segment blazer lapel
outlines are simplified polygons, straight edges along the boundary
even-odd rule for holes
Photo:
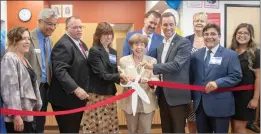
[[[111,65],[111,63],[110,63],[108,54],[102,46],[99,46],[99,49],[102,57],[106,62],[110,67]]]
[[[31,34],[31,39],[32,43],[31,44],[33,45],[34,49],[40,50],[40,43],[39,39],[37,35],[36,29],[32,31]],[[36,54],[37,60],[40,67],[42,70],[42,66],[41,53],[40,54]]]
[[[159,46],[157,51],[159,52],[157,57],[158,59],[157,58],[158,62],[158,63],[162,63],[161,58],[164,45],[165,44],[161,43],[160,46]]]
[[[68,38],[74,46],[75,48],[84,59],[88,58],[87,57],[85,58],[82,52],[79,48],[71,38],[72,37],[70,37],[66,34],[63,35]]]
[[[173,38],[171,43],[170,44],[168,51],[166,55],[165,62],[165,64],[168,58],[170,53],[174,47],[176,42],[177,36],[178,35],[174,35],[174,38]]]
[[[221,52],[223,48],[222,46],[221,47],[220,45],[218,49],[213,57],[222,57],[222,53]],[[213,64],[209,64],[208,71],[207,69],[206,76],[208,76],[212,69],[215,65]]]
[[[203,73],[204,78],[206,75],[205,76],[204,65],[204,58],[206,50],[206,48],[204,48],[198,51],[202,51],[198,53],[200,54],[199,55],[200,65],[199,63],[200,67],[199,68],[203,69],[201,70]]]

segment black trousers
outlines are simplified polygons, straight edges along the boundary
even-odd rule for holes
[[[159,101],[160,113],[161,121],[162,133],[185,133],[186,115],[186,106],[187,104],[175,106],[170,106],[167,102],[164,93],[162,89],[159,89]]]
[[[56,121],[57,121],[60,133],[79,133],[80,125],[82,119],[83,113],[84,112],[80,112],[71,114],[63,115],[58,115],[54,117],[56,117]],[[52,107],[53,111],[59,111],[70,110],[72,109],[65,108],[58,106],[56,106],[52,104]]]
[[[14,128],[14,123],[12,122],[5,122],[6,126],[7,133],[34,133],[34,131],[33,122],[25,122],[24,120],[23,124],[24,122],[24,130],[20,132],[19,131],[15,131]]]
[[[42,106],[41,111],[47,112],[45,111],[47,111],[48,101],[48,95],[49,87],[48,83],[41,83],[39,86],[39,88],[42,100],[43,105]],[[45,126],[46,118],[45,116],[36,116],[35,118],[34,116],[35,128],[35,132],[38,133],[43,133],[44,131]]]

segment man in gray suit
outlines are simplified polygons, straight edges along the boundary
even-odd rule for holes
[[[47,111],[48,100],[47,98],[51,77],[51,71],[50,58],[52,42],[50,38],[50,37],[56,28],[57,24],[58,24],[57,21],[58,17],[54,10],[53,10],[49,8],[44,8],[40,13],[38,17],[38,27],[31,31],[31,43],[29,52],[24,56],[28,59],[28,60],[32,66],[37,75],[37,81],[39,85],[39,89],[40,91],[43,104],[41,111]],[[45,120],[46,120],[44,116],[40,117],[35,117],[36,128],[35,126],[35,128],[37,133],[43,133],[44,131]]]
[[[161,27],[164,33],[164,37],[163,44],[157,48],[157,58],[158,64],[154,64],[144,63],[140,64],[147,69],[151,69],[156,74],[160,74],[162,81],[174,82],[178,83],[189,84],[189,74],[190,58],[190,54],[192,47],[190,41],[185,38],[180,36],[175,32],[175,28],[176,24],[174,14],[167,12],[162,15],[162,22]],[[158,87],[157,92],[159,100],[160,113],[161,121],[162,133],[185,133],[186,113],[186,104],[191,103],[190,91],[187,90],[173,89]]]

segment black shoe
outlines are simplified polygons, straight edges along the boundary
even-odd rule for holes
[[[256,133],[260,133],[260,131],[256,126],[252,125],[247,125],[246,128]]]

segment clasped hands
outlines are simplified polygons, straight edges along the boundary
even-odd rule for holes
[[[133,82],[135,81],[135,77],[130,76],[126,76],[122,74],[121,73],[120,78],[121,83],[126,83],[130,81]],[[148,82],[149,80],[146,78],[141,78],[139,81],[139,83],[144,84]]]

